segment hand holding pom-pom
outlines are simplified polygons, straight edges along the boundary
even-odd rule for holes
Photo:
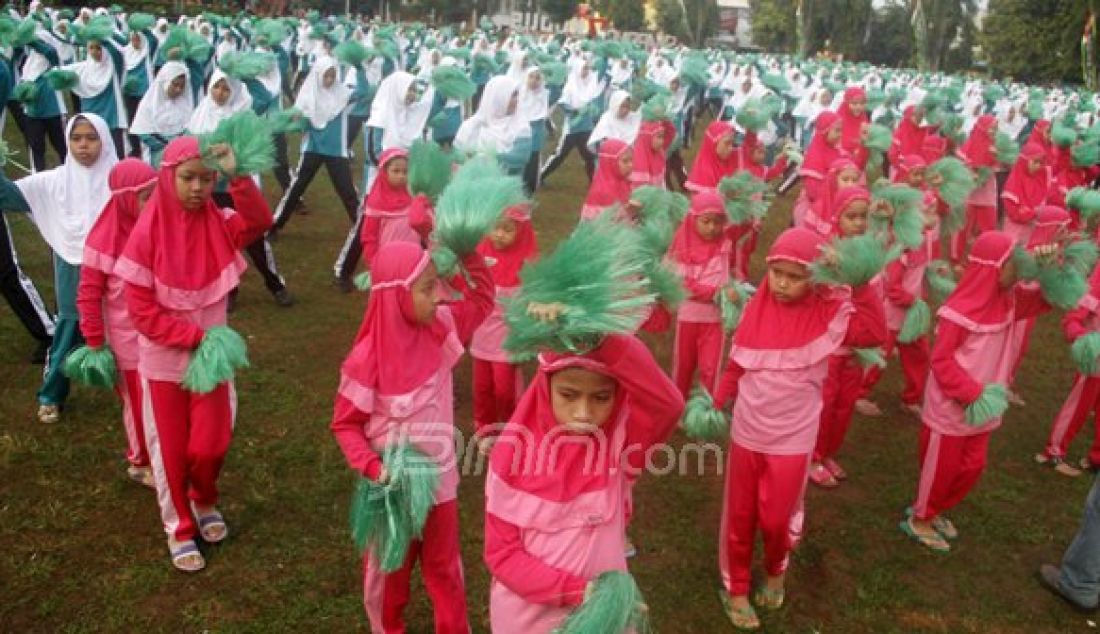
[[[543,303],[531,302],[527,308],[527,314],[539,321],[546,323],[556,322],[560,316],[567,311],[567,306],[561,303]]]
[[[228,143],[218,143],[210,147],[210,151],[217,164],[218,169],[228,176],[232,176],[236,174],[237,168],[237,161],[234,153],[231,147]]]
[[[739,301],[740,296],[735,286],[736,285],[728,285],[724,290],[727,297],[730,302],[735,302]]]

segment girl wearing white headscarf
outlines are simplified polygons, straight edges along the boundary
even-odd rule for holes
[[[84,241],[111,194],[108,184],[108,174],[118,160],[108,126],[102,118],[92,113],[82,113],[70,120],[66,132],[69,152],[65,161],[60,167],[27,176],[14,183],[0,173],[0,210],[29,212],[36,227],[53,252],[57,313],[53,343],[49,352],[43,383],[37,394],[39,420],[44,423],[56,423],[69,390],[69,383],[61,369],[62,363],[71,351],[82,344],[76,300],[76,295],[84,249]]]
[[[152,86],[142,99],[138,107],[130,130],[131,134],[139,137],[144,148],[143,159],[155,168],[159,168],[162,153],[164,148],[170,141],[183,133],[191,118],[194,109],[188,68],[178,61],[168,61],[158,72]]]
[[[35,86],[35,98],[22,106],[26,115],[25,135],[30,155],[32,172],[45,169],[45,155],[47,138],[61,161],[65,161],[66,145],[62,115],[68,112],[61,92],[53,90],[46,78],[46,72],[60,63],[56,48],[57,38],[42,28],[37,28],[36,39],[25,47],[25,58],[19,70],[18,79],[23,82],[32,82]]]
[[[477,110],[458,130],[455,140],[456,149],[469,154],[489,153],[494,154],[506,172],[513,175],[521,173],[530,155],[531,135],[529,121],[518,113],[519,89],[517,83],[509,76],[495,76],[487,83]]]
[[[590,150],[597,154],[599,145],[604,139],[611,138],[618,139],[629,145],[633,145],[641,123],[641,114],[632,108],[630,93],[623,90],[616,90],[610,97],[608,107],[594,127],[587,144]]]
[[[557,149],[540,170],[539,183],[543,182],[565,159],[571,150],[576,148],[584,161],[586,174],[591,182],[595,167],[595,156],[587,146],[595,122],[601,111],[602,96],[605,86],[594,73],[590,62],[586,61],[570,73],[558,103],[565,116],[565,123]]]
[[[403,71],[398,71],[391,74],[382,81],[374,98],[370,117],[367,123],[367,150],[370,163],[375,166],[382,151],[394,148],[408,149],[412,142],[422,137],[430,114],[435,91],[429,86],[422,95],[412,75]]]
[[[118,159],[122,157],[124,152],[124,131],[128,126],[128,119],[123,99],[121,86],[124,63],[120,47],[112,41],[91,40],[87,46],[88,56],[85,60],[60,67],[61,69],[75,72],[78,80],[71,90],[80,100],[80,107],[83,111],[99,115],[108,124]]]
[[[143,96],[148,92],[154,76],[152,57],[153,43],[157,41],[149,31],[135,31],[130,32],[128,44],[122,49],[125,72],[123,84],[123,97],[128,119],[133,120]],[[129,139],[130,151],[129,156],[139,156],[141,152],[140,140],[131,130]]]
[[[549,114],[549,92],[545,85],[544,79],[539,67],[531,67],[519,87],[518,115],[528,122],[531,133],[531,150],[522,176],[528,193],[532,193],[537,189],[539,172],[539,157],[545,142],[547,131],[546,125]]]

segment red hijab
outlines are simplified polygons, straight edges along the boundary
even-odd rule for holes
[[[709,241],[700,236],[696,228],[696,221],[699,217],[709,214],[725,215],[723,196],[713,192],[701,192],[693,195],[689,212],[684,219],[674,236],[668,252],[670,258],[679,263],[690,265],[701,265],[710,261],[721,252],[725,233],[721,233],[717,239]]]
[[[1036,216],[1033,230],[1029,238],[1028,247],[1035,247],[1051,243],[1055,240],[1061,230],[1068,228],[1072,220],[1068,211],[1061,207],[1053,205],[1042,205],[1036,211]]]
[[[912,121],[913,113],[917,111],[917,106],[911,105],[905,108],[902,119],[895,130],[889,154],[892,162],[902,156],[921,152],[925,140],[928,134],[928,129]]]
[[[630,199],[632,187],[629,175],[623,176],[620,170],[619,160],[627,152],[631,151],[631,146],[618,139],[607,138],[600,144],[598,165],[584,204],[595,207],[606,207],[617,204],[625,205]]]
[[[863,127],[869,123],[869,115],[865,108],[864,114],[856,115],[852,112],[850,103],[861,98],[866,102],[866,93],[861,87],[850,87],[844,91],[842,102],[837,112],[842,122],[842,130],[841,147],[851,155],[861,167],[866,163],[868,152],[863,146],[862,137]]]
[[[382,245],[370,265],[372,286],[364,318],[352,348],[341,368],[342,373],[364,387],[384,395],[406,394],[421,386],[439,370],[442,362],[442,346],[449,330],[438,316],[427,326],[416,321],[410,287],[431,264],[430,253],[412,242],[396,241]]]
[[[209,198],[199,210],[186,210],[180,202],[176,189],[175,172],[182,163],[201,157],[198,139],[191,136],[182,136],[171,141],[165,148],[156,186],[135,225],[122,255],[124,270],[117,272],[129,283],[153,289],[160,304],[171,310],[187,311],[200,309],[215,304],[236,287],[246,266],[226,228],[224,212]]]
[[[947,153],[948,143],[947,139],[930,131],[925,138],[919,152],[929,166],[944,157]]]
[[[489,238],[484,239],[476,249],[486,259],[492,258],[490,272],[497,289],[513,288],[520,285],[519,273],[525,263],[532,261],[538,257],[538,245],[531,221],[529,204],[522,204],[508,208],[503,216],[514,221],[517,227],[517,234],[514,243],[505,249],[497,249]]]
[[[903,154],[899,156],[893,166],[895,170],[891,180],[892,182],[908,185],[908,181],[909,175],[913,170],[927,167],[928,164],[923,156],[915,154]]]
[[[1003,190],[1003,195],[1013,197],[1019,205],[1032,209],[1036,209],[1045,202],[1050,188],[1051,180],[1049,171],[1044,163],[1034,174],[1028,174],[1028,163],[1032,160],[1042,160],[1046,159],[1046,153],[1039,144],[1030,142],[1021,149],[1019,156],[1010,173]]]
[[[675,128],[669,121],[643,121],[633,144],[634,151],[633,160],[633,172],[638,175],[637,180],[644,180],[648,181],[654,178],[663,178],[666,170],[666,154],[676,135]],[[653,140],[657,133],[664,130],[664,143],[662,147],[656,150],[653,149]]]
[[[121,255],[139,216],[138,196],[140,192],[156,185],[157,172],[142,160],[129,157],[114,166],[109,173],[108,180],[111,196],[86,238],[83,266],[89,266],[111,275],[116,259]]]
[[[854,202],[858,201],[871,202],[871,194],[867,189],[861,186],[850,186],[842,189],[837,192],[833,201],[829,217],[833,235],[844,237],[841,233],[839,225],[840,217],[844,210]]]
[[[997,332],[1009,324],[1014,305],[1014,292],[1012,288],[1002,289],[999,282],[1000,271],[1012,254],[1015,243],[1009,235],[1000,231],[986,231],[975,240],[968,257],[967,267],[955,290],[948,298],[939,312],[939,316],[972,332]]]
[[[1048,157],[1052,155],[1052,141],[1050,137],[1051,121],[1043,119],[1036,122],[1031,131],[1024,145],[1035,143],[1039,145],[1044,151]]]
[[[823,179],[833,162],[846,154],[840,143],[830,144],[826,138],[829,131],[836,125],[841,125],[841,120],[838,114],[831,111],[822,111],[814,123],[814,135],[807,149],[800,173],[804,176]]]
[[[391,213],[404,210],[411,204],[412,200],[406,186],[397,187],[390,184],[385,169],[389,162],[398,158],[409,159],[407,150],[400,148],[391,148],[383,152],[379,158],[378,174],[374,179],[369,193],[365,201],[365,207],[374,212],[387,212]]]
[[[746,368],[775,369],[791,369],[813,365],[832,354],[844,339],[851,310],[844,293],[821,286],[815,286],[799,300],[788,303],[780,302],[770,290],[768,275],[764,276],[759,289],[748,302],[734,338],[731,358]],[[791,228],[783,232],[773,244],[767,257],[767,262],[787,261],[809,267],[818,256],[826,241],[813,231],[803,228]]]
[[[847,157],[839,157],[831,163],[826,174],[824,186],[821,190],[820,198],[814,202],[816,214],[821,221],[829,222],[833,215],[834,202],[839,189],[838,180],[840,173],[846,170],[853,169],[862,175],[862,171],[856,163]]]
[[[982,167],[995,168],[998,164],[994,148],[994,141],[995,128],[997,121],[993,115],[981,115],[977,120],[968,138],[958,150],[959,157],[972,169],[977,169]]]
[[[716,121],[708,125],[703,141],[693,164],[688,180],[689,188],[702,189],[716,188],[721,179],[734,173],[738,168],[738,159],[737,152],[733,152],[725,159],[721,159],[717,153],[717,145],[724,138],[734,134],[734,130],[728,122]]]

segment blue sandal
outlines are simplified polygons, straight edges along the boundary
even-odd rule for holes
[[[196,512],[200,534],[205,542],[213,544],[222,542],[228,535],[228,527],[221,513],[215,510],[205,515],[200,515]],[[211,531],[216,532],[220,527],[220,535],[211,535]]]
[[[205,566],[205,559],[192,539],[182,543],[174,549],[170,547],[170,554],[173,566],[179,571],[191,573],[201,571]],[[195,563],[189,564],[185,562],[189,559]]]

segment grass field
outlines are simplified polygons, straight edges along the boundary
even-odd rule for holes
[[[232,325],[248,337],[253,367],[239,376],[240,411],[234,440],[221,480],[222,504],[233,534],[225,544],[207,550],[208,568],[199,575],[183,575],[170,567],[153,495],[124,479],[124,439],[114,394],[76,387],[60,425],[42,426],[33,417],[40,368],[25,363],[33,344],[6,306],[0,309],[0,614],[0,632],[80,632],[89,631],[348,632],[368,629],[360,600],[360,566],[347,530],[347,506],[354,480],[328,430],[339,365],[359,325],[366,296],[339,294],[330,283],[332,265],[348,222],[326,179],[321,177],[305,196],[311,215],[294,218],[276,245],[280,266],[299,302],[291,309],[276,308],[255,273],[247,274]],[[1019,381],[1028,406],[1012,410],[992,441],[989,468],[977,490],[952,515],[963,536],[950,556],[936,555],[905,539],[896,524],[915,491],[918,424],[898,407],[899,373],[892,366],[874,394],[887,415],[873,420],[857,416],[841,457],[852,477],[840,490],[808,492],[808,535],[791,566],[788,607],[764,620],[771,632],[1086,632],[1093,626],[1039,588],[1032,573],[1040,563],[1058,558],[1076,529],[1089,479],[1068,480],[1033,465],[1031,456],[1042,447],[1052,419],[1068,390],[1072,372],[1055,314],[1042,318]],[[632,535],[641,552],[631,564],[649,603],[657,631],[671,634],[731,631],[718,602],[716,543],[722,480],[712,459],[704,475],[645,477],[638,486]],[[476,632],[488,631],[488,577],[482,561],[482,478],[465,477],[459,494],[471,624]],[[573,156],[539,193],[535,228],[546,251],[574,226],[586,187],[578,158]],[[26,270],[52,298],[47,251],[25,217],[11,219]],[[407,614],[411,632],[431,632],[431,608],[418,582]],[[469,360],[458,369],[458,425],[470,429]],[[774,205],[761,251],[788,221],[791,196]],[[651,340],[667,368],[670,336]],[[1074,457],[1084,450],[1083,437],[1075,444]]]

